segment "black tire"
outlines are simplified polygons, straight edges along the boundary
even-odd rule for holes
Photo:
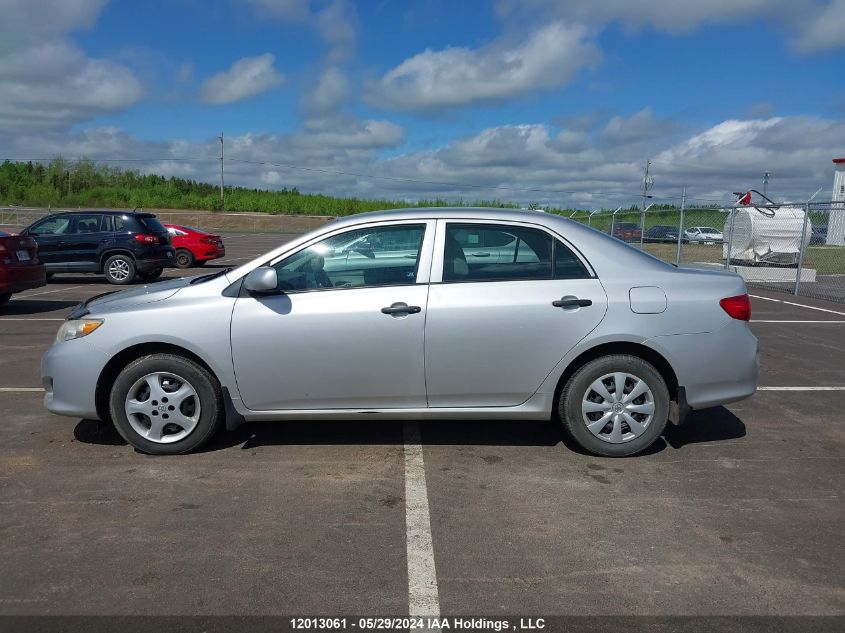
[[[176,250],[175,257],[175,266],[181,269],[185,269],[194,266],[195,260],[193,254],[189,250],[182,248]]]
[[[572,375],[561,392],[558,409],[563,426],[572,438],[585,450],[596,455],[611,457],[622,457],[636,454],[648,448],[662,435],[668,419],[670,400],[668,389],[662,376],[652,365],[641,358],[629,355],[618,354],[600,357],[585,364]],[[592,389],[592,385],[602,377],[614,373],[630,374],[645,382],[650,391],[653,404],[653,414],[641,434],[619,443],[608,442],[613,424],[610,420],[603,429],[596,432],[606,439],[602,439],[588,429],[582,413],[582,402],[587,396],[603,402],[603,398]],[[625,422],[620,424],[621,429],[629,429],[623,436],[635,434],[633,429]],[[630,393],[635,382],[626,382],[625,393]],[[638,401],[646,402],[647,395],[633,399],[632,404]],[[593,415],[597,421],[603,413],[597,412]]]
[[[12,294],[13,293],[2,293],[4,294],[0,294],[0,306],[4,305],[10,301]]]
[[[163,272],[163,268],[159,268],[152,271],[144,272],[138,272],[137,276],[141,281],[146,282],[151,282],[157,280],[161,276]]]
[[[206,369],[192,360],[173,354],[160,353],[146,356],[132,362],[122,370],[112,386],[109,398],[109,411],[115,426],[122,437],[140,452],[156,455],[184,454],[197,449],[203,445],[224,425],[224,408],[221,388],[215,377]],[[157,372],[170,374],[187,382],[194,390],[199,401],[200,413],[194,427],[185,437],[168,443],[152,441],[139,433],[130,421],[125,410],[126,399],[134,385],[146,377]],[[139,416],[135,416],[136,425],[148,424],[153,418],[149,416],[146,420]],[[144,404],[152,399],[151,393]],[[175,434],[175,429],[171,429],[171,435]],[[166,429],[169,423],[163,423]],[[161,413],[162,418],[167,413]]]
[[[103,271],[108,282],[115,285],[127,285],[132,283],[136,276],[136,267],[134,259],[131,256],[123,254],[117,254],[107,259],[104,265]]]

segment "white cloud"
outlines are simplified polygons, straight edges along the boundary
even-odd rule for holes
[[[345,0],[335,0],[316,16],[316,24],[321,37],[331,48],[327,58],[331,61],[336,61],[348,57],[353,51],[357,38],[357,21],[353,5]]]
[[[813,12],[808,20],[804,24],[795,42],[797,48],[801,51],[807,53],[817,52],[845,46],[845,0],[833,0],[830,4],[818,12]]]
[[[112,61],[88,57],[67,38],[68,34],[74,30],[92,27],[104,4],[103,0],[48,0],[36,3],[29,0],[1,0],[0,5],[0,117],[0,129],[20,130],[62,128],[105,114],[125,109],[141,99],[143,92],[141,84],[129,69]]]
[[[353,51],[357,40],[358,24],[357,14],[354,3],[349,0],[333,0],[317,11],[310,0],[241,0],[252,7],[259,18],[269,19],[288,24],[306,24],[315,29],[329,48],[327,58],[329,62],[334,63],[349,57]]]
[[[254,6],[259,15],[282,20],[295,22],[304,20],[310,15],[310,0],[246,0],[247,3]]]
[[[389,122],[332,116],[309,120],[304,128],[292,134],[246,134],[226,138],[226,156],[244,161],[226,163],[227,183],[258,187],[297,187],[302,191],[341,195],[419,199],[499,199],[522,203],[608,207],[637,203],[644,156],[640,142],[610,142],[606,136],[607,119],[597,121],[590,130],[559,129],[538,123],[492,127],[432,150],[395,153],[403,139],[403,128]],[[763,171],[774,174],[769,189],[776,199],[806,199],[819,186],[827,187],[819,199],[830,195],[832,156],[841,155],[845,121],[806,116],[760,119],[728,120],[687,135],[655,138],[652,159],[656,199],[678,198],[684,185],[694,202],[703,199],[730,200],[730,192],[758,185]],[[0,155],[89,157],[94,158],[150,158],[148,163],[131,163],[140,170],[216,183],[218,146],[215,138],[202,142],[175,141],[155,142],[138,139],[116,128],[100,128],[71,133],[56,132],[22,135],[0,142]],[[157,160],[169,157],[206,158],[195,163]],[[397,179],[362,178],[353,174],[369,174]]]
[[[368,99],[372,104],[406,110],[421,110],[454,107],[473,103],[498,100],[530,93],[535,90],[559,87],[569,82],[579,70],[596,65],[599,58],[598,48],[586,40],[587,30],[583,27],[558,21],[547,25],[534,32],[524,41],[515,44],[501,40],[479,49],[453,47],[438,51],[427,50],[406,60],[369,86]]]
[[[794,42],[799,51],[808,53],[845,46],[845,0],[636,0],[496,0],[497,13],[505,20],[510,21],[527,12],[572,20],[599,27],[616,21],[629,29],[653,28],[673,34],[687,33],[705,24],[741,23],[758,18],[778,22],[794,36]]]
[[[322,113],[334,111],[340,107],[348,98],[350,90],[349,83],[343,72],[335,66],[331,66],[322,71],[314,88],[306,98],[306,106],[311,112]]]
[[[647,107],[629,117],[615,116],[610,119],[602,131],[603,139],[612,144],[625,144],[641,142],[653,142],[661,140],[677,132],[680,126],[677,122],[667,119],[656,119],[651,108]]]
[[[286,78],[274,68],[275,58],[270,52],[256,57],[245,57],[235,62],[230,69],[217,73],[202,83],[199,95],[201,101],[210,104],[225,104],[232,103],[261,94],[282,84]]]

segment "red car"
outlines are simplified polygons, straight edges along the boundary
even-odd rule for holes
[[[632,242],[640,240],[642,233],[640,226],[638,224],[630,222],[618,222],[613,225],[612,236],[625,242]]]
[[[176,250],[175,255],[175,265],[179,268],[189,268],[193,266],[200,266],[209,261],[225,256],[225,249],[222,239],[219,235],[211,234],[196,228],[180,225],[164,223],[172,238],[172,243]]]
[[[46,285],[46,267],[39,261],[37,243],[32,238],[15,235],[4,231],[0,231],[0,306],[9,301],[13,293]]]

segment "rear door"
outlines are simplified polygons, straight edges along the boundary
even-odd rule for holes
[[[102,246],[106,245],[111,238],[111,234],[104,225],[107,218],[102,214],[96,213],[74,213],[71,231],[67,236],[68,249],[67,258],[69,270],[84,271],[96,271],[98,263],[98,255]]]
[[[603,288],[586,261],[559,237],[536,225],[439,220],[425,331],[426,382],[429,407],[517,406],[529,399],[564,355],[600,323],[607,309],[607,298]],[[499,241],[511,244],[512,251],[501,256],[501,261],[480,263],[468,257],[458,238],[481,231],[500,233]],[[577,300],[589,301],[589,305],[577,306]]]

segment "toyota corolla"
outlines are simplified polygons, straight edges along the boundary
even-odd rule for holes
[[[247,421],[345,419],[549,420],[561,424],[581,447],[597,455],[624,456],[643,451],[660,437],[668,421],[680,423],[689,411],[745,399],[756,391],[758,346],[749,328],[750,306],[743,279],[733,273],[674,267],[598,231],[549,213],[460,208],[389,211],[359,215],[333,222],[240,267],[214,274],[170,281],[99,297],[78,306],[64,323],[41,365],[46,407],[57,414],[112,421],[123,437],[140,451],[156,454],[184,453],[201,447],[215,432]]]

